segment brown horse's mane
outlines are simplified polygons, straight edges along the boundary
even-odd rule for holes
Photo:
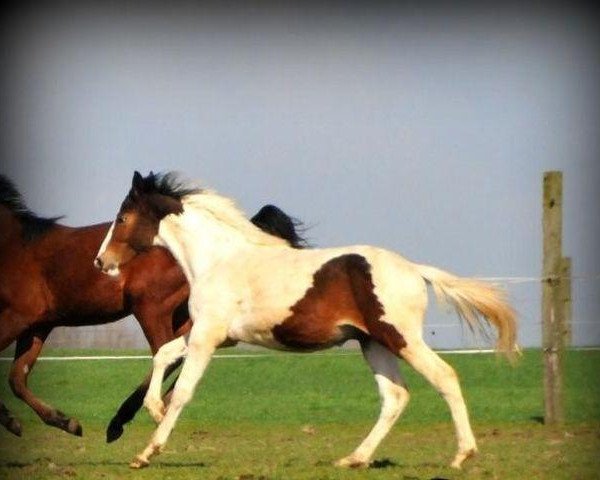
[[[12,212],[21,224],[22,228],[21,237],[26,241],[32,241],[42,236],[55,225],[58,220],[62,218],[61,216],[55,217],[41,217],[30,211],[26,205],[21,195],[13,183],[5,176],[0,174],[0,204]]]

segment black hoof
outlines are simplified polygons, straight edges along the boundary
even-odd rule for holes
[[[113,419],[107,428],[106,435],[106,442],[111,443],[120,438],[124,432],[123,427],[120,423],[117,422]]]

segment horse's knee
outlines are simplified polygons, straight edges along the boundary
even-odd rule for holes
[[[162,346],[156,353],[153,358],[153,362],[154,368],[165,368],[173,363],[186,354],[187,349],[184,337],[180,337]]]

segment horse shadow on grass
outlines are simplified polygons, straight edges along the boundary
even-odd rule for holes
[[[370,463],[367,469],[370,470],[387,470],[402,469],[407,467],[406,465],[400,464],[388,458],[384,458],[379,460],[375,460]],[[397,477],[401,480],[449,480],[447,477],[423,477],[408,475]],[[322,460],[315,463],[315,466],[332,466],[331,462]],[[438,467],[436,464],[425,464],[421,466]],[[391,471],[388,473],[396,473]]]
[[[379,460],[375,460],[369,464],[369,469],[381,469],[396,468],[400,466],[400,465],[393,461],[388,458],[386,458]]]
[[[0,463],[0,467],[5,468],[9,468],[20,469],[35,465],[34,464],[34,462],[28,462],[10,461],[6,461],[8,462],[4,462]]]

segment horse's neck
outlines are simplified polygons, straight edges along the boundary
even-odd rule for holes
[[[202,215],[188,214],[167,216],[161,223],[155,244],[168,248],[183,270],[188,282],[195,282],[207,275],[220,262],[251,246],[240,235],[215,222],[210,221]]]
[[[22,243],[21,239],[22,239],[23,224],[17,217],[14,212],[2,205],[0,205],[0,244],[4,244],[8,242],[17,243]]]

